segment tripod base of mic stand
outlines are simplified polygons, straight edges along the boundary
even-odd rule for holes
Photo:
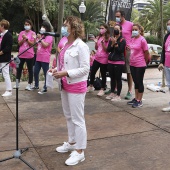
[[[13,156],[0,160],[0,162],[3,162],[14,158],[19,159],[23,162],[29,167],[33,170],[37,170],[35,169],[21,157],[22,153],[23,153],[29,149],[27,148],[26,148],[22,150],[17,150],[15,151]]]

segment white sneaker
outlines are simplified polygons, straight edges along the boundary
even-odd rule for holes
[[[75,150],[75,143],[74,145],[70,145],[68,142],[64,142],[62,146],[56,148],[56,151],[60,153],[64,153]]]
[[[16,85],[15,86],[14,84],[13,89],[16,89]],[[18,89],[20,87],[19,83],[18,85]]]
[[[3,94],[2,95],[3,97],[7,97],[12,95],[12,92],[7,91]]]
[[[121,101],[121,97],[119,96],[116,96],[110,100],[114,102],[115,101]]]
[[[88,86],[87,91],[88,92],[92,92],[96,89],[92,86]]]
[[[115,96],[115,94],[114,93],[110,93],[110,95],[106,96],[106,99],[110,100],[114,98]]]
[[[85,159],[84,152],[83,150],[81,154],[80,155],[77,151],[73,151],[70,155],[70,156],[65,162],[66,165],[75,165],[79,163],[79,162],[83,162]]]
[[[163,108],[162,111],[165,112],[170,112],[170,107],[166,107],[168,108]]]
[[[26,90],[31,91],[33,86],[30,84],[28,84],[25,89]]]
[[[96,95],[99,96],[103,96],[105,94],[104,91],[105,90],[100,90],[98,94]]]

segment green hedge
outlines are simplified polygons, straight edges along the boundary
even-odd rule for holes
[[[162,45],[161,39],[157,38],[159,37],[153,36],[147,36],[145,37],[146,39],[148,44],[155,44],[163,46]]]

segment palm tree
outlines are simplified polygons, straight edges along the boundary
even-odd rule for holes
[[[151,33],[157,34],[158,38],[161,38],[161,13],[160,0],[155,0],[153,1],[149,0],[150,5],[146,6],[146,8],[145,9],[141,11],[139,19],[140,24],[145,28],[145,30],[152,32],[150,33],[153,34]]]
[[[86,4],[86,11],[83,15],[83,19],[84,23],[86,36],[86,40],[88,40],[88,34],[91,33],[96,34],[96,30],[100,23],[104,22],[104,18],[105,19],[101,14],[101,3],[99,2],[93,1],[95,2],[91,1],[87,1]],[[79,4],[78,4],[74,2],[70,1],[68,5],[70,6],[68,7],[69,6],[65,7],[71,10],[68,12],[66,12],[75,16],[81,17],[79,11]]]

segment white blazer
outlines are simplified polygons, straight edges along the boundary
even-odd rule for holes
[[[68,73],[69,77],[67,77],[67,82],[68,84],[72,84],[87,80],[90,68],[90,52],[89,48],[86,43],[85,43],[79,38],[77,38],[73,43],[66,51],[64,55],[64,71],[65,69]],[[59,68],[59,59],[57,62],[57,68]]]

